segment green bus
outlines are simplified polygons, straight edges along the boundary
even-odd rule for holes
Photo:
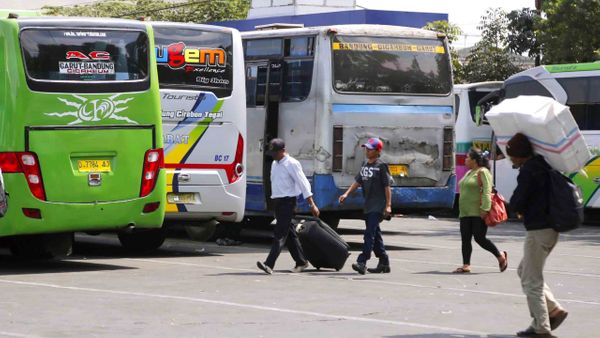
[[[13,252],[61,254],[70,249],[73,232],[119,231],[122,245],[132,247],[155,246],[153,232],[159,231],[164,217],[166,183],[165,178],[160,104],[152,28],[149,24],[131,20],[43,18],[0,19],[0,161],[10,205],[7,215],[0,220],[0,237],[11,237]],[[136,234],[141,229],[149,229],[145,234]]]

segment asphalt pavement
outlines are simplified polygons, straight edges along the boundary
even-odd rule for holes
[[[473,243],[472,273],[453,275],[452,270],[461,265],[460,238],[457,220],[420,217],[401,217],[382,223],[384,240],[391,259],[392,273],[359,275],[350,269],[361,248],[363,221],[345,220],[341,221],[341,235],[351,244],[352,254],[342,271],[308,269],[299,275],[289,272],[294,264],[289,254],[284,251],[276,265],[274,275],[267,275],[256,268],[256,261],[266,259],[271,236],[270,229],[247,229],[242,232],[242,246],[225,246],[188,240],[180,233],[175,233],[158,252],[142,255],[133,255],[121,249],[114,235],[93,236],[78,235],[74,256],[60,261],[20,261],[6,254],[0,256],[0,337],[352,337],[438,338],[443,337],[513,337],[515,332],[528,326],[530,318],[516,272],[521,256],[525,231],[519,223],[508,223],[489,230],[488,235],[500,249],[508,252],[509,268],[501,274],[495,257]],[[563,235],[547,263],[544,277],[559,300],[569,312],[569,317],[554,334],[561,338],[600,337],[595,328],[595,321],[600,313],[600,226],[582,228]],[[373,258],[368,265],[375,266],[377,261]]]

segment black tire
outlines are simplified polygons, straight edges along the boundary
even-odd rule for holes
[[[326,215],[321,215],[321,220],[322,220],[334,230],[338,231],[337,230],[339,226],[340,221],[340,217],[337,215],[330,215],[324,214]]]
[[[142,253],[152,251],[158,249],[163,244],[166,237],[166,231],[163,227],[158,229],[151,229],[135,230],[132,232],[122,232],[118,233],[118,237],[122,246],[129,251],[137,253]]]
[[[251,227],[266,228],[270,226],[274,219],[273,217],[267,216],[250,216],[245,218],[243,222],[243,226]]]
[[[184,228],[189,238],[195,241],[199,241],[204,242],[214,240],[218,234],[218,223],[214,219],[209,221],[203,222],[197,224],[191,225],[184,225]]]

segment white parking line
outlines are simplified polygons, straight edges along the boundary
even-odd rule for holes
[[[99,293],[134,296],[150,298],[167,299],[181,301],[195,302],[218,305],[273,312],[310,316],[323,318],[380,324],[384,324],[398,326],[405,326],[445,332],[452,332],[477,335],[484,336],[488,334],[484,332],[459,329],[455,328],[414,323],[410,322],[378,319],[362,317],[330,314],[316,312],[273,307],[216,300],[201,298],[139,292],[92,288],[66,286],[55,284],[28,282],[12,280],[0,279],[1,283],[58,289],[75,291]],[[20,337],[30,337],[28,336],[17,336]]]
[[[442,290],[466,293],[484,294],[498,296],[504,296],[522,298],[526,297],[522,294],[518,294],[498,292],[493,291],[475,290],[463,288],[453,288],[443,287],[439,285],[431,285],[413,284],[389,281],[367,279],[346,277],[337,277],[333,276],[334,279],[343,280],[354,282],[372,283],[377,284],[401,286],[407,287]],[[191,263],[181,262],[165,261],[153,259],[127,259],[129,260],[152,263],[202,267],[206,268],[226,270],[232,270],[250,272],[258,272],[258,269],[233,268],[213,265]],[[560,298],[559,301],[564,302],[583,304],[589,305],[600,306],[600,302],[588,301],[572,299],[564,299]],[[277,272],[276,275],[288,275],[293,277],[316,278],[323,278],[320,276],[314,275],[307,273],[285,273]]]
[[[42,338],[42,336],[39,336],[27,334],[17,333],[2,331],[0,331],[0,336],[4,337],[8,337],[27,338]]]

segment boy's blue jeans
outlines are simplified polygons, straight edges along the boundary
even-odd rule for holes
[[[383,218],[383,214],[374,212],[376,213],[369,213],[365,214],[365,218],[366,228],[364,234],[363,252],[358,256],[357,263],[365,263],[371,258],[371,251],[375,252],[375,256],[379,258],[379,264],[385,265],[389,265],[389,258],[386,252],[382,237],[382,233],[379,224]]]

